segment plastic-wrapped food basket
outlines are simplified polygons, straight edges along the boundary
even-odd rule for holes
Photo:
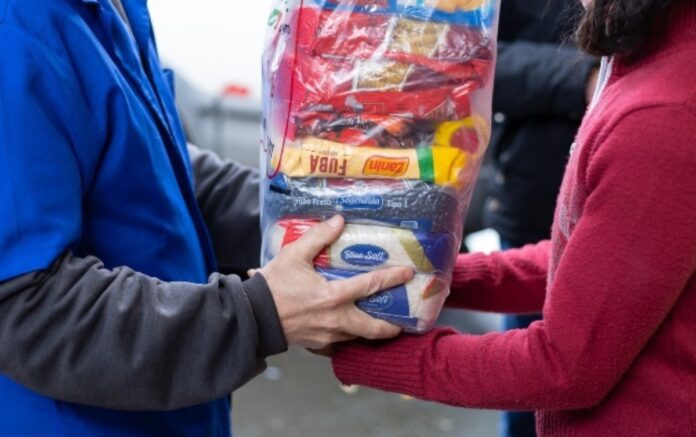
[[[361,310],[418,334],[432,328],[448,294],[454,265],[462,237],[463,220],[490,136],[492,81],[495,63],[498,0],[279,0],[269,20],[269,34],[264,54],[264,111],[262,165],[264,171],[262,224],[264,233],[263,262],[267,262],[316,223],[338,213],[349,222],[341,238],[315,259],[316,269],[331,281],[390,266],[410,266],[417,273],[411,282],[357,302]]]

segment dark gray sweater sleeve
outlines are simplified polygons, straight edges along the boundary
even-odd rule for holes
[[[32,390],[55,399],[88,405],[125,410],[169,410],[197,404],[225,396],[262,371],[266,356],[284,351],[287,347],[272,297],[264,279],[259,275],[245,282],[234,276],[212,275],[207,284],[167,283],[124,268],[108,270],[95,258],[79,258],[66,254],[45,271],[25,275],[0,284],[0,372]]]
[[[189,153],[193,167],[197,200],[211,236],[220,271],[242,273],[248,269],[259,266],[261,242],[259,194],[259,172],[231,161],[223,161],[211,152],[189,145]]]

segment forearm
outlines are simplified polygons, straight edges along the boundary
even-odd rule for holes
[[[497,252],[487,256],[482,254],[460,255],[455,268],[451,294],[446,302],[446,307],[505,313],[541,313],[545,299],[551,246],[549,240],[540,243],[502,252]]]
[[[197,200],[210,233],[218,262],[221,271],[242,273],[259,265],[261,244],[259,189],[259,176],[257,171],[237,164],[231,161],[223,161],[213,153],[189,145],[189,152],[193,167]]]
[[[286,345],[270,293],[261,275],[244,283],[237,277],[212,275],[208,284],[168,283],[122,268],[107,271],[96,258],[76,258],[66,254],[49,269],[10,280],[0,285],[0,371],[16,381],[46,396],[75,403],[125,410],[168,410],[197,404],[227,395],[253,377],[263,368],[266,356],[286,350]]]
[[[575,369],[565,367],[561,358],[547,340],[543,322],[538,322],[527,330],[515,330],[478,337],[459,333],[451,329],[438,329],[423,336],[405,336],[391,343],[356,343],[338,348],[333,360],[334,370],[341,383],[363,385],[386,391],[409,395],[417,398],[461,407],[526,411],[549,409],[576,409],[590,407],[605,395],[604,385],[597,386],[597,392],[577,384],[589,375],[570,375]]]

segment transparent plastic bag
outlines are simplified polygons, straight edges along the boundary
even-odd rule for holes
[[[262,165],[265,176],[262,192],[263,260],[267,262],[319,221],[341,213],[349,223],[340,239],[315,259],[316,269],[331,281],[390,266],[409,266],[417,272],[413,281],[356,303],[363,311],[420,334],[433,326],[444,304],[462,237],[463,221],[490,136],[492,85],[495,62],[498,0],[279,0],[269,20],[270,29],[263,60],[264,86],[264,109]]]

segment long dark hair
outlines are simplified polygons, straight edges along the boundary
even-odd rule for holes
[[[670,6],[681,0],[594,0],[584,13],[579,25],[576,35],[578,45],[586,52],[599,56],[624,55],[631,57],[637,56],[642,48],[653,38],[658,37],[663,33]]]

